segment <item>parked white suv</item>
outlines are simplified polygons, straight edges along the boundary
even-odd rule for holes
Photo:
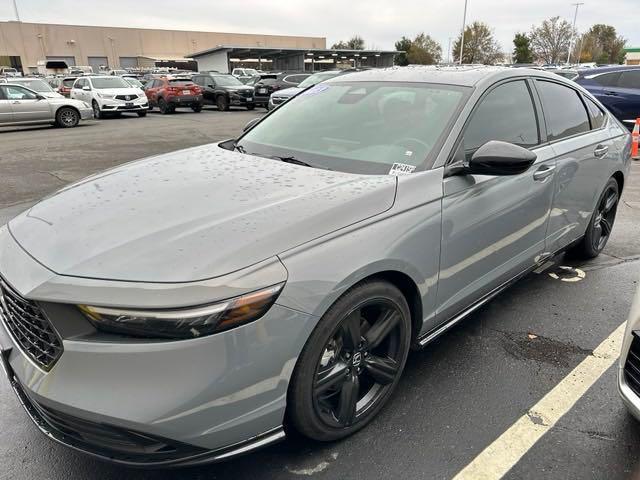
[[[141,117],[146,116],[148,108],[148,101],[144,91],[137,87],[133,87],[120,76],[91,76],[81,77],[76,80],[70,94],[71,98],[83,101],[92,106],[95,118],[101,118],[106,114],[119,114],[123,112],[134,112]]]

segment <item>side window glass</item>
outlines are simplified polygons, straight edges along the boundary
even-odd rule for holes
[[[622,73],[618,81],[618,86],[621,88],[640,89],[640,70],[633,70],[629,71],[622,72]]]
[[[0,100],[6,100],[6,93],[5,91],[6,87],[2,86],[0,86]]]
[[[606,117],[604,112],[590,99],[586,97],[582,97],[585,99],[589,113],[591,119],[592,129],[599,129],[604,125]]]
[[[593,81],[603,86],[609,87],[616,86],[620,75],[619,71],[610,73],[599,75],[593,78]]]
[[[32,92],[21,87],[13,86],[7,86],[5,91],[8,99],[13,100],[31,100],[36,99],[36,94]]]
[[[590,131],[589,116],[578,92],[566,86],[551,82],[538,80],[536,84],[540,94],[543,106],[548,133],[548,137],[549,141],[553,141]]]
[[[480,147],[489,141],[494,140],[509,142],[527,148],[533,147],[540,144],[537,120],[533,102],[527,83],[523,79],[498,86],[487,95],[473,114],[464,134],[464,144],[465,154],[468,158]]]

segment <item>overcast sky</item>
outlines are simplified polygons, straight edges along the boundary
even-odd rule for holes
[[[404,35],[412,37],[423,31],[441,43],[445,57],[449,38],[457,35],[461,28],[464,0],[254,0],[75,0],[17,0],[22,21],[70,24],[98,25],[252,33],[305,35],[326,37],[328,45],[357,33],[365,39],[367,47],[392,50],[395,41]],[[557,15],[572,21],[574,10],[570,0],[469,0],[468,23],[477,20],[484,21],[492,27],[504,51],[511,51],[513,46],[511,42],[516,31],[529,31],[531,26],[547,18]],[[580,7],[577,24],[578,30],[585,30],[594,23],[612,24],[628,41],[629,46],[640,46],[639,5],[637,0],[582,0],[586,4]],[[0,20],[11,20],[15,19],[11,0],[0,0]]]

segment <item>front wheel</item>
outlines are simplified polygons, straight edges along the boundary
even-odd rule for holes
[[[78,112],[72,108],[64,107],[57,111],[56,117],[56,125],[62,128],[71,128],[77,126],[80,120],[80,116]]]
[[[93,100],[92,105],[94,118],[97,119],[99,119],[103,118],[103,113],[101,112],[99,104],[98,105],[97,101]]]
[[[596,208],[592,216],[584,236],[580,242],[570,250],[569,254],[582,258],[589,259],[597,257],[605,247],[610,237],[616,216],[619,199],[619,187],[617,182],[614,178],[610,178],[604,190],[599,198]]]
[[[304,435],[317,441],[330,441],[348,436],[362,428],[374,418],[390,397],[402,373],[410,347],[411,333],[410,313],[406,299],[396,287],[383,281],[368,281],[353,288],[340,298],[324,315],[307,342],[300,356],[293,375],[288,394],[288,415],[293,426]]]
[[[147,111],[141,111],[137,112],[138,117],[146,117],[147,113]]]
[[[247,107],[246,107],[248,111],[252,111],[255,110],[255,104],[248,104]]]
[[[228,111],[230,107],[229,106],[229,102],[227,98],[223,96],[219,96],[216,101],[216,104],[219,111]]]

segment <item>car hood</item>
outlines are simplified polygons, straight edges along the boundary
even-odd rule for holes
[[[84,180],[68,187],[35,205],[9,223],[9,229],[14,238],[32,257],[51,270],[61,275],[128,281],[155,282],[190,282],[221,276],[262,261],[284,251],[387,210],[393,205],[397,179],[392,176],[364,176],[310,168],[224,150],[217,145],[207,145],[134,162]]]
[[[58,93],[54,92],[39,92],[41,95],[47,98],[52,99],[59,99],[64,98],[64,96]]]
[[[96,89],[96,91],[102,94],[107,95],[134,95],[145,96],[144,92],[138,88],[133,87],[131,88],[118,88],[100,89]]]
[[[304,89],[296,87],[292,87],[286,89],[280,90],[273,93],[272,95],[276,97],[280,97],[289,98],[294,96],[303,90]]]

